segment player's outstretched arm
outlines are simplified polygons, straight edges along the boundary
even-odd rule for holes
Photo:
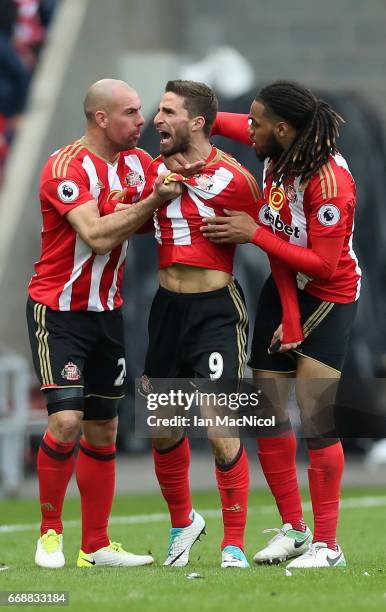
[[[220,135],[233,140],[239,141],[251,147],[252,145],[248,132],[248,114],[240,114],[224,112],[218,112],[216,119],[212,127],[211,135]]]
[[[312,242],[312,248],[306,248],[291,244],[284,241],[267,231],[265,228],[260,227],[256,229],[251,242],[262,248],[265,252],[277,258],[285,263],[296,272],[301,272],[308,275],[312,278],[322,280],[329,280],[336,270],[342,251],[344,240],[344,235],[332,236],[310,235]]]
[[[127,239],[150,218],[154,211],[166,201],[178,197],[182,189],[180,183],[172,182],[165,185],[166,174],[160,174],[154,184],[153,191],[143,200],[113,214],[100,217],[97,202],[92,200],[69,211],[66,218],[85,243],[89,245],[92,250],[99,255],[104,255]]]
[[[310,233],[312,244],[312,249],[303,247],[288,243],[274,235],[263,227],[259,227],[255,221],[246,213],[233,211],[226,211],[227,217],[212,217],[202,220],[207,224],[201,228],[204,235],[213,242],[219,244],[240,244],[250,242],[258,246],[268,254],[285,263],[294,271],[304,273],[315,279],[328,280],[335,271],[342,251],[344,240],[344,235],[314,235]]]
[[[279,293],[282,306],[282,320],[272,339],[271,346],[277,341],[279,341],[278,351],[283,352],[297,347],[303,339],[303,332],[301,324],[300,311],[297,294],[297,287],[295,274],[287,265],[273,257],[269,257],[272,274]]]

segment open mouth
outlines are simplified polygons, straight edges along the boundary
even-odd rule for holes
[[[159,131],[160,139],[160,143],[161,145],[170,144],[171,140],[171,135],[167,132],[163,131]]]

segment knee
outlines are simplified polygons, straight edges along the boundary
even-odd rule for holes
[[[168,452],[166,451],[172,450],[181,444],[184,440],[184,436],[180,436],[178,437],[174,436],[169,438],[154,438],[152,441],[153,448],[159,451],[163,451]]]
[[[49,431],[58,441],[66,443],[75,441],[79,435],[81,427],[81,413],[73,411],[64,411],[53,414],[49,418]]]
[[[84,436],[89,444],[97,446],[108,446],[115,443],[117,435],[118,418],[111,419],[90,421],[85,421],[83,425]]]
[[[238,454],[240,450],[241,445],[240,440],[236,439],[213,438],[209,438],[209,442],[212,448],[215,458],[217,465],[227,465],[233,462],[235,458]]]

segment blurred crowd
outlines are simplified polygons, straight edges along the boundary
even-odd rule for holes
[[[0,0],[0,187],[2,180],[5,163],[11,141],[20,123],[26,102],[31,79],[39,59],[39,55],[46,38],[47,29],[59,0]]]

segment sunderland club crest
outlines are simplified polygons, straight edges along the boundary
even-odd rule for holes
[[[297,199],[297,194],[294,186],[290,184],[286,187],[285,188],[285,192],[287,199],[289,203],[295,203]]]
[[[144,182],[144,178],[139,172],[135,171],[130,171],[126,176],[125,178],[126,186],[131,187],[136,187],[141,186]]]
[[[80,370],[77,365],[72,362],[68,362],[64,367],[61,372],[61,376],[65,379],[71,381],[77,381],[81,378],[81,374]]]
[[[198,188],[202,190],[203,191],[211,191],[211,188],[212,190],[214,184],[213,177],[207,174],[202,174],[194,177],[195,182]]]

